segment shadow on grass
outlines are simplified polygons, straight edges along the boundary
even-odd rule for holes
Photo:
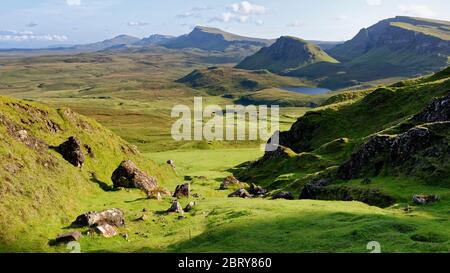
[[[255,220],[252,214],[248,220],[246,215],[234,214],[228,216],[221,214],[216,216],[218,221],[212,220],[208,230],[190,240],[185,240],[167,247],[166,251],[180,253],[301,253],[368,253],[367,244],[372,241],[376,241],[381,244],[383,252],[448,252],[449,242],[442,239],[438,242],[419,244],[412,239],[423,233],[435,233],[441,237],[445,235],[444,229],[436,230],[436,226],[426,220],[398,218],[390,216],[374,214],[346,213],[337,213],[310,213],[295,217],[263,217],[259,220]],[[136,252],[149,252],[144,247]],[[444,238],[449,239],[449,235]],[[422,236],[427,238],[431,236]]]

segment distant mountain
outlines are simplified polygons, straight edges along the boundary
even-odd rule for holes
[[[251,70],[255,70],[266,69],[272,72],[278,73],[285,72],[292,69],[297,69],[312,64],[322,62],[337,63],[337,61],[331,57],[324,51],[321,48],[314,44],[298,38],[288,36],[284,36],[280,38],[273,44],[269,47],[262,48],[261,50],[252,56],[248,57],[236,66],[236,68]]]
[[[166,35],[154,34],[135,43],[135,45],[145,46],[148,45],[161,45],[166,43],[173,39],[177,38],[176,37],[168,35]]]
[[[333,57],[342,63],[338,64],[330,64],[320,63],[289,72],[287,75],[307,78],[311,80],[319,80],[322,86],[332,88],[338,88],[361,84],[361,83],[385,78],[418,76],[431,73],[439,70],[450,64],[450,22],[402,16],[384,20],[368,28],[364,28],[352,39],[327,51]]]
[[[140,41],[140,39],[139,38],[127,35],[120,35],[110,39],[95,43],[82,45],[77,45],[71,48],[78,51],[99,51],[112,48],[116,48],[126,46],[132,45]]]
[[[345,62],[372,61],[378,61],[380,56],[384,55],[387,57],[397,57],[393,61],[398,63],[411,62],[416,62],[417,58],[427,55],[436,59],[435,65],[441,59],[441,64],[438,64],[440,68],[446,65],[447,57],[440,54],[448,55],[450,52],[450,22],[408,17],[396,17],[384,20],[367,29],[363,29],[351,40],[330,50],[330,54],[341,61]],[[408,58],[415,56],[412,60]]]
[[[191,48],[195,48],[205,50],[223,51],[238,47],[243,47],[250,48],[255,47],[260,48],[272,44],[273,40],[253,38],[245,37],[226,32],[216,28],[202,27],[198,26],[190,33],[171,40],[164,44],[165,47],[176,49]]]

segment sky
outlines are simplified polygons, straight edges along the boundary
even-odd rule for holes
[[[111,38],[121,34],[133,35],[140,38],[155,34],[181,35],[189,32],[196,25],[217,27],[229,32],[251,37],[276,38],[286,34],[310,40],[341,41],[351,39],[361,28],[368,27],[383,19],[401,15],[450,20],[450,1],[446,0],[286,0],[253,0],[249,1],[229,0],[62,0],[2,0],[0,4],[0,47],[35,47],[62,44],[81,44],[95,42]]]

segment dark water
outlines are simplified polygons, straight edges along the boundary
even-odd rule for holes
[[[301,87],[282,87],[281,89],[291,92],[299,93],[303,94],[312,95],[318,95],[327,93],[331,91],[331,90],[324,88],[319,88]]]

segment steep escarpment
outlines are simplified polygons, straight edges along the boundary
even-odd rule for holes
[[[400,16],[382,21],[370,27],[363,29],[352,39],[327,51],[333,57],[338,60],[341,64],[320,63],[290,71],[288,75],[302,77],[312,80],[319,81],[322,86],[330,88],[339,88],[356,85],[374,80],[395,77],[408,77],[420,75],[424,75],[438,71],[449,65],[450,47],[450,22]]]
[[[396,201],[389,189],[391,185],[384,185],[388,190],[383,191],[371,186],[371,179],[377,178],[391,180],[402,178],[412,181],[411,187],[417,183],[434,187],[449,188],[450,164],[449,150],[450,138],[450,121],[449,117],[450,101],[450,80],[447,69],[432,76],[406,81],[369,92],[363,92],[362,98],[331,104],[310,112],[299,118],[289,131],[280,133],[280,149],[290,152],[278,153],[267,153],[263,158],[244,167],[236,172],[237,178],[246,181],[258,180],[270,189],[287,189],[301,193],[299,198],[334,200],[359,200],[373,205],[388,206]],[[355,180],[364,182],[360,185],[355,185]]]
[[[87,205],[92,204],[103,192],[112,190],[111,174],[123,160],[131,160],[157,180],[161,187],[172,173],[149,160],[145,160],[138,150],[91,119],[82,116],[68,109],[53,109],[40,104],[3,97],[0,97],[0,197],[0,214],[2,215],[0,223],[0,251],[42,250],[46,248],[48,242],[47,231],[56,225],[62,228],[84,208],[93,209]]]

